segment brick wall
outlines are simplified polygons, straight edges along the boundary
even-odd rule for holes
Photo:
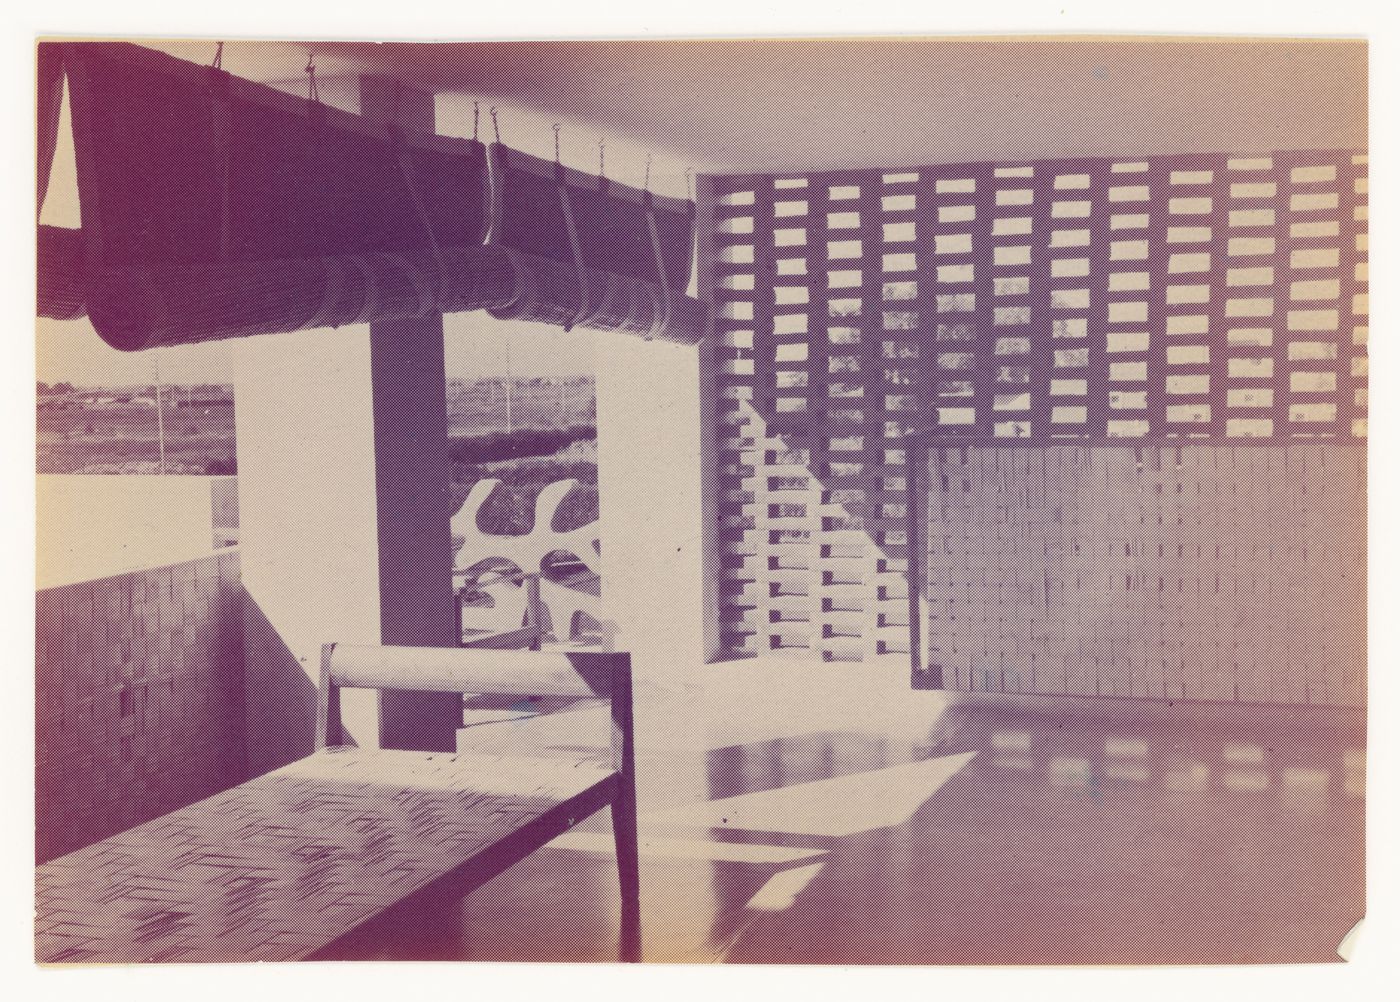
[[[1297,441],[1247,444],[980,446],[933,448],[929,472],[925,662],[933,675],[921,684],[956,690],[1361,707],[1366,699],[1366,450],[1364,444]]]
[[[41,862],[70,852],[229,787],[245,778],[243,739],[243,687],[242,594],[238,551],[229,550],[191,561],[37,591],[36,598],[36,856]]]

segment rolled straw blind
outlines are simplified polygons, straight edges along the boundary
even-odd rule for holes
[[[493,179],[492,243],[571,265],[575,263],[560,188],[567,195],[585,267],[646,281],[660,281],[647,218],[648,207],[655,218],[666,280],[672,289],[684,291],[688,283],[694,218],[693,203],[654,194],[546,161],[495,143],[490,149]]]
[[[503,240],[485,248],[489,198],[486,148],[476,140],[410,133],[128,43],[68,43],[41,46],[41,70],[59,56],[69,79],[83,231],[40,233],[40,313],[50,316],[79,317],[85,309],[102,338],[124,350],[483,308],[507,316],[695,341],[703,332],[704,310],[679,293],[688,279],[692,212],[689,204],[660,199],[578,175],[570,180],[584,268],[550,214],[561,206],[555,190],[539,205],[523,185],[511,183],[494,204]],[[41,141],[53,129],[41,114]]]
[[[491,244],[509,251],[520,267],[521,293],[508,307],[491,309],[496,317],[619,330],[674,340],[700,323],[696,303],[681,302],[689,277],[694,224],[694,204],[660,196],[539,159],[496,143],[490,147],[492,183]]]
[[[371,275],[397,265],[415,287],[437,285],[441,250],[479,246],[485,234],[487,188],[484,146],[472,140],[405,132],[136,46],[119,43],[76,43],[62,46],[70,87],[86,260],[89,316],[103,338],[121,348],[213,339],[266,329],[284,330],[374,317],[378,305],[369,280],[355,317],[335,317],[323,310],[338,298],[326,282],[288,283],[286,277],[332,257],[380,259],[359,269]],[[219,314],[184,317],[175,310],[190,288],[220,288],[229,281],[247,282],[246,295],[226,298]],[[418,312],[434,308],[441,289],[419,288]],[[334,286],[337,268],[322,268]],[[383,306],[407,309],[384,298]]]

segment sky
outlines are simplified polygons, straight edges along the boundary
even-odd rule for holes
[[[77,385],[134,385],[154,382],[157,364],[161,380],[166,384],[233,383],[236,354],[230,342],[216,342],[128,353],[115,350],[102,341],[85,319],[77,321],[38,320],[36,378],[49,384],[64,381]],[[592,334],[584,331],[567,332],[548,325],[495,320],[483,312],[449,315],[445,320],[446,373],[449,378],[469,379],[502,377],[508,369],[517,377],[569,377],[592,373]]]

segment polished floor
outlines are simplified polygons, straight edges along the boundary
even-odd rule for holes
[[[642,686],[638,696],[644,959],[660,962],[1001,964],[1326,962],[1363,912],[1364,735],[1358,718],[1328,713],[1051,700],[1014,704],[909,690],[906,667],[893,660],[866,666],[759,660],[706,667],[704,687],[670,694]],[[462,901],[440,902],[382,923],[360,957],[565,961],[616,960],[619,905],[607,813],[592,818]],[[485,712],[464,738],[474,748],[549,754],[603,747],[606,720],[593,708],[558,706],[538,717]]]

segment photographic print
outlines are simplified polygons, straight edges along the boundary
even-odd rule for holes
[[[46,37],[37,40],[37,525],[34,959],[48,965],[336,960],[925,965],[1283,964],[1337,962],[1363,914],[1367,671],[1368,165],[1366,41],[1342,38],[1089,35],[410,42]]]

